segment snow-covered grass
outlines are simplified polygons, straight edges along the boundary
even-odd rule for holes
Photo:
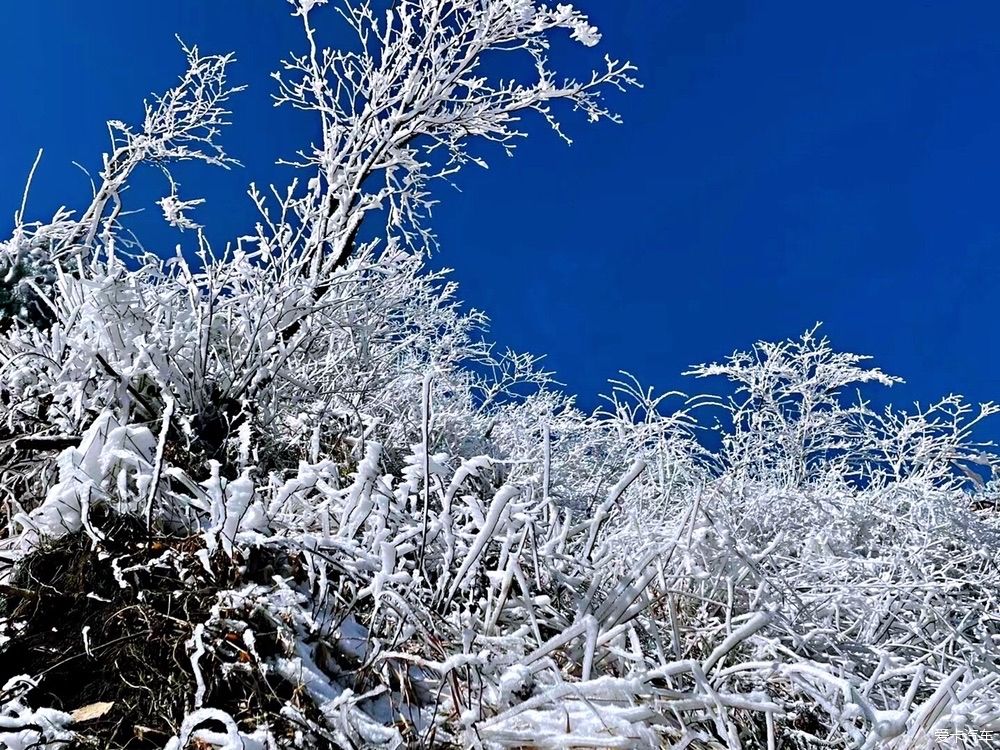
[[[973,442],[972,428],[997,408],[972,409],[956,396],[908,413],[848,400],[854,388],[896,383],[861,357],[837,352],[814,331],[690,371],[729,381],[724,397],[659,395],[627,377],[614,382],[605,409],[583,414],[532,357],[489,345],[484,315],[461,308],[449,278],[423,266],[425,184],[436,174],[417,149],[443,145],[452,155],[443,175],[472,158],[463,139],[479,135],[509,145],[513,113],[567,100],[598,120],[607,115],[595,96],[602,85],[628,85],[630,66],[613,63],[589,83],[556,86],[543,52],[547,35],[560,28],[590,46],[599,36],[578,11],[523,2],[401,2],[384,22],[365,4],[350,4],[347,17],[366,46],[363,53],[321,53],[309,17],[322,3],[298,2],[310,51],[289,63],[281,92],[290,103],[320,112],[325,138],[307,189],[251,193],[262,214],[258,228],[218,254],[197,234],[197,263],[130,248],[119,225],[121,191],[137,165],[195,158],[221,166],[231,162],[215,141],[226,116],[225,58],[186,49],[190,70],[177,87],[148,106],[142,128],[114,124],[114,144],[89,209],[32,225],[22,221],[0,251],[2,310],[0,348],[0,746],[198,747],[925,748],[1000,739],[1000,518],[994,454]],[[471,79],[479,55],[504,50],[535,54],[541,79],[535,86]],[[384,245],[357,245],[357,226],[389,209]],[[175,186],[161,204],[174,227],[197,231]],[[700,438],[718,420],[722,441]]]

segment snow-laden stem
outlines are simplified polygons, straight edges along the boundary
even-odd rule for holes
[[[165,406],[161,420],[161,426],[158,438],[151,480],[146,501],[145,514],[146,533],[151,539],[155,515],[155,504],[160,491],[160,483],[163,471],[164,455],[171,427],[171,423],[176,401],[170,394],[165,392],[164,396]]]
[[[431,399],[434,375],[430,370],[424,377],[421,393],[421,427],[423,476],[421,541],[420,546],[419,563],[422,567],[427,538],[430,501],[430,487],[431,483],[430,458]]]

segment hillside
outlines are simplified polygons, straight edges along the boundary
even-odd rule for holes
[[[1000,734],[1000,518],[995,454],[973,439],[976,425],[999,409],[950,396],[924,408],[874,410],[862,394],[898,382],[861,356],[837,352],[817,329],[690,369],[718,386],[716,395],[658,394],[623,374],[597,413],[582,413],[535,358],[491,344],[486,316],[462,305],[448,276],[425,268],[434,182],[478,161],[477,141],[513,147],[519,113],[538,112],[554,124],[559,104],[608,120],[599,92],[635,84],[630,65],[610,60],[590,78],[565,81],[547,66],[548,38],[559,30],[590,47],[601,37],[579,11],[521,1],[398,2],[385,19],[362,2],[343,5],[360,43],[352,52],[324,51],[310,18],[331,11],[315,0],[297,0],[306,48],[279,76],[280,99],[318,116],[324,143],[302,153],[304,179],[281,189],[250,191],[261,215],[256,229],[222,249],[211,248],[193,217],[201,201],[181,196],[168,168],[180,160],[229,165],[219,139],[235,89],[225,79],[229,59],[185,47],[188,69],[175,88],[147,103],[141,124],[110,123],[112,142],[89,206],[28,222],[23,204],[0,254],[0,743],[8,748],[317,748],[422,747],[921,748],[986,745]],[[197,248],[193,256],[155,254],[134,243],[121,223],[124,191],[135,169],[150,163],[165,171],[164,218]],[[534,56],[537,81],[490,80],[478,60],[508,53]]]

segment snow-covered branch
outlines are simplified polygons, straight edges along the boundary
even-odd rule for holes
[[[434,201],[429,188],[434,179],[449,179],[468,163],[487,166],[477,142],[493,142],[509,153],[524,132],[517,127],[522,115],[534,111],[542,116],[561,134],[555,110],[560,103],[583,113],[589,121],[618,120],[600,96],[608,88],[624,89],[637,84],[631,64],[606,58],[604,67],[583,79],[563,78],[551,67],[547,56],[552,33],[565,30],[578,43],[594,47],[601,37],[584,14],[567,4],[553,9],[530,0],[457,0],[397,0],[384,10],[369,0],[339,4],[336,10],[355,33],[358,47],[346,51],[323,48],[318,41],[312,17],[325,2],[293,1],[308,40],[308,52],[291,57],[276,78],[279,84],[278,102],[316,113],[322,124],[323,142],[300,154],[299,164],[316,172],[296,210],[308,229],[308,239],[301,253],[303,268],[323,256],[310,270],[327,274],[351,253],[362,221],[374,211],[384,211],[390,230],[419,245],[433,240],[425,220]],[[533,63],[534,74],[523,81],[513,74],[493,73],[505,59],[521,53]]]

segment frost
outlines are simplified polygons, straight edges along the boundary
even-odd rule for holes
[[[80,530],[86,523],[86,514],[92,502],[110,497],[123,486],[127,494],[129,483],[141,490],[147,482],[156,440],[148,429],[141,426],[119,425],[115,416],[110,412],[103,412],[82,435],[79,448],[67,448],[58,458],[59,481],[48,491],[42,504],[29,514],[14,517],[28,530],[23,539],[25,543],[34,544],[42,537],[57,537]],[[128,502],[119,495],[119,507]]]
[[[201,745],[206,745],[217,750],[265,750],[274,746],[274,740],[267,728],[261,728],[251,733],[244,733],[239,730],[234,719],[225,712],[215,709],[200,709],[188,715],[183,722],[180,733],[166,744],[165,750],[182,750],[187,747],[190,740],[195,740]],[[207,722],[219,723],[225,727],[225,731],[221,732],[197,728]]]
[[[932,748],[940,731],[992,732],[997,723],[1000,578],[997,455],[973,438],[975,427],[1000,409],[950,396],[906,411],[872,408],[866,389],[900,382],[860,356],[836,351],[814,328],[795,340],[761,343],[689,374],[724,381],[720,395],[659,394],[624,374],[596,413],[583,413],[534,357],[491,345],[485,315],[462,305],[447,272],[429,270],[431,185],[483,160],[479,145],[514,148],[519,118],[533,111],[557,127],[560,104],[594,119],[616,119],[601,103],[602,90],[633,85],[631,65],[612,61],[582,80],[564,80],[548,60],[554,34],[597,45],[600,34],[576,7],[521,0],[397,1],[386,15],[369,3],[296,0],[307,51],[288,60],[277,78],[279,101],[313,114],[323,140],[301,156],[302,179],[280,190],[250,189],[260,222],[220,252],[198,231],[170,258],[135,253],[119,223],[131,174],[144,162],[166,169],[165,218],[179,228],[194,228],[168,169],[179,160],[231,166],[218,141],[227,116],[229,58],[184,47],[188,68],[175,87],[145,103],[141,124],[111,123],[112,142],[89,206],[16,228],[0,249],[0,485],[5,521],[0,537],[0,664],[22,674],[0,674],[0,743],[6,747],[114,746],[107,726],[144,727],[169,749],[364,747],[795,747]],[[346,22],[357,43],[348,50],[323,50],[315,21],[326,12]],[[78,693],[108,710],[93,724],[51,707],[74,707]],[[497,73],[519,52],[535,64],[527,79]],[[711,450],[699,439],[709,425],[718,429],[719,446]]]
[[[71,719],[69,715],[59,711],[44,708],[32,710],[14,703],[9,703],[4,706],[3,713],[0,717],[0,745],[11,750],[36,750],[49,747],[54,748],[71,740],[74,734],[66,728]]]
[[[182,230],[187,229],[198,229],[202,227],[187,216],[186,212],[204,203],[204,199],[182,200],[175,195],[170,195],[163,198],[158,202],[163,212],[165,219],[169,225]]]

